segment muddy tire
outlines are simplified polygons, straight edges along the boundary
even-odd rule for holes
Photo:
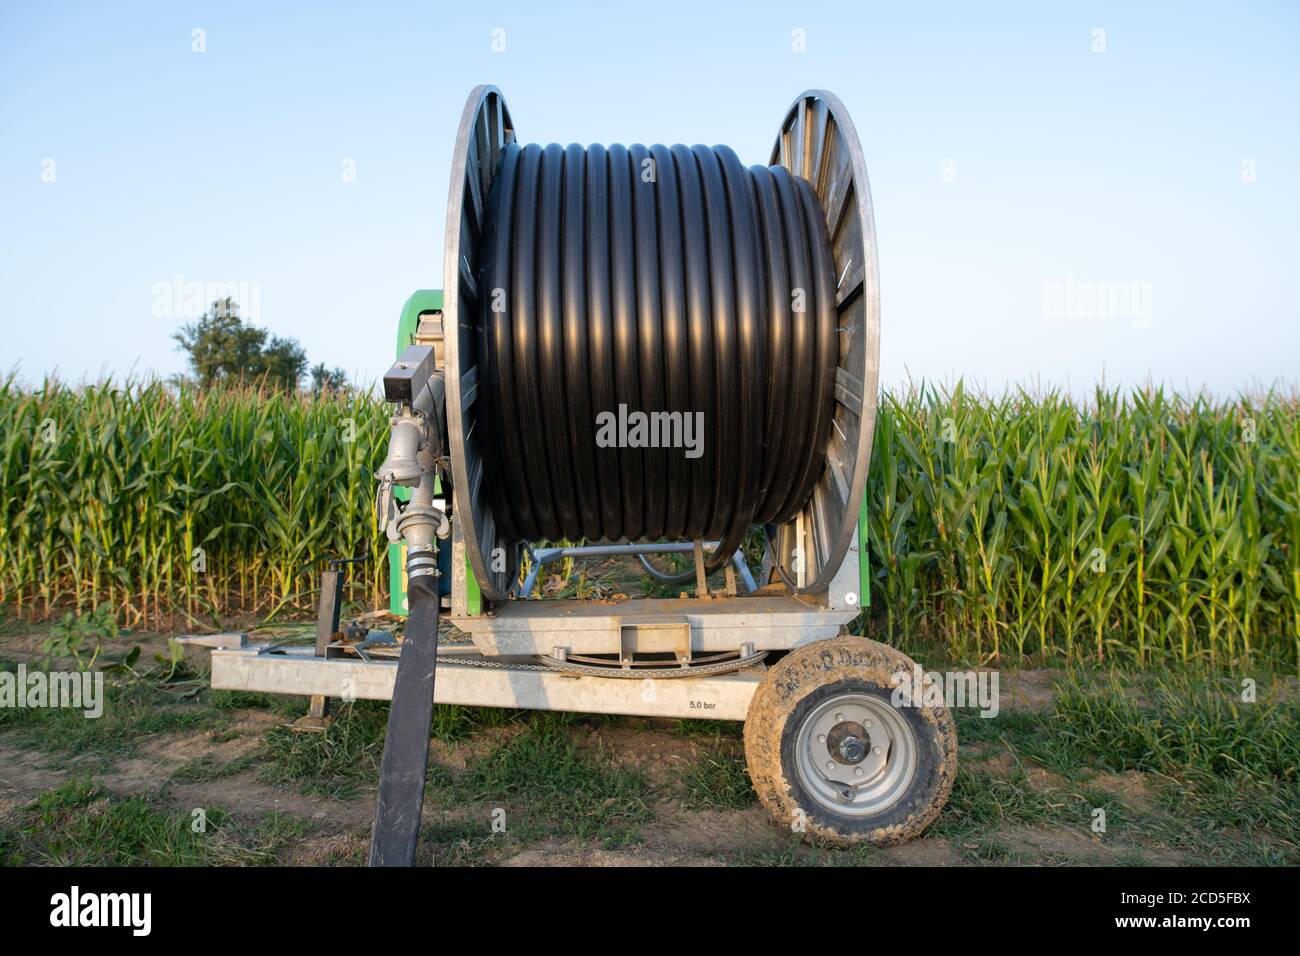
[[[748,768],[759,799],[779,824],[842,846],[866,843],[882,846],[906,842],[919,834],[936,818],[951,792],[956,771],[957,743],[954,722],[947,709],[893,705],[891,676],[901,671],[911,674],[914,661],[896,650],[866,638],[841,636],[795,649],[771,668],[750,703],[743,734]]]

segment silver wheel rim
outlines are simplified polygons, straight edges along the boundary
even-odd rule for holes
[[[918,748],[915,734],[900,712],[887,701],[870,694],[848,693],[819,704],[803,721],[796,743],[796,772],[805,791],[821,806],[836,814],[858,817],[879,814],[897,802],[909,788],[916,774]]]

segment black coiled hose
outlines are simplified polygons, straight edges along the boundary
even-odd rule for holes
[[[727,561],[753,523],[786,523],[804,507],[823,468],[830,430],[837,349],[834,264],[822,210],[810,185],[779,166],[745,168],[728,147],[507,145],[491,191],[481,276],[482,390],[493,432],[483,436],[490,503],[504,536],[514,540],[721,540],[708,563],[711,571]],[[597,415],[626,412],[703,412],[702,454],[690,458],[682,447],[598,447]]]

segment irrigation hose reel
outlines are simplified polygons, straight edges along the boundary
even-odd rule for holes
[[[878,396],[879,288],[873,216],[863,151],[840,99],[815,89],[798,96],[780,123],[768,165],[745,167],[728,147],[524,145],[500,90],[483,85],[472,90],[457,130],[447,214],[442,307],[426,309],[383,385],[395,412],[377,497],[382,526],[406,546],[410,612],[397,661],[332,643],[322,656],[216,651],[213,685],[335,696],[344,681],[352,696],[392,700],[371,853],[373,865],[410,864],[417,842],[433,702],[531,709],[744,720],[747,767],[759,797],[779,824],[841,844],[898,842],[918,834],[937,816],[955,776],[956,742],[952,718],[941,706],[896,706],[893,688],[914,663],[896,650],[846,632],[867,599],[863,504]],[[533,598],[537,572],[550,559],[637,555],[656,579],[684,586],[673,597],[600,600]],[[439,643],[443,575],[450,576],[450,620],[469,640]],[[749,569],[740,546],[755,526],[767,534],[763,568]],[[665,552],[694,555],[694,570],[674,575],[650,561]],[[710,593],[708,575],[725,571],[726,590]]]
[[[493,471],[502,446],[529,441],[602,390],[601,372],[616,376],[597,412],[633,402],[648,411],[700,411],[710,418],[703,463],[727,468],[726,451],[739,444],[748,452],[730,473],[731,480],[753,479],[754,458],[779,480],[824,460],[824,466],[801,481],[803,500],[787,502],[772,541],[772,563],[798,594],[825,596],[851,548],[856,550],[877,403],[879,371],[879,283],[872,207],[863,152],[848,112],[834,94],[811,90],[796,99],[780,124],[768,164],[815,199],[824,221],[805,223],[806,237],[796,235],[782,263],[761,251],[781,243],[781,220],[792,234],[804,210],[781,194],[770,211],[771,174],[736,176],[737,165],[708,177],[713,151],[633,147],[520,147],[511,112],[495,86],[472,90],[457,131],[446,222],[443,313],[448,441],[464,553],[485,599],[501,602],[511,597],[522,542],[508,512],[541,483],[557,498],[566,484],[583,494],[626,499],[673,490],[667,470],[690,463],[680,454],[622,455],[603,449],[584,449],[621,462],[622,495],[611,494],[609,474],[586,462],[590,475],[552,475],[580,462],[582,449],[554,443],[541,452],[514,456],[530,470]],[[502,340],[533,351],[523,357],[538,381],[501,383]],[[502,236],[491,204],[514,194],[514,236]],[[712,571],[738,546],[747,522],[711,529],[734,532],[716,551]],[[562,437],[593,442],[597,428],[591,419],[568,422]],[[731,250],[708,249],[711,261],[691,260],[693,243],[730,239]],[[684,373],[690,379],[678,408],[668,408],[668,392]],[[608,523],[625,532],[665,531],[625,519]],[[820,448],[779,441],[781,431],[815,438]],[[698,346],[695,324],[712,334],[714,349]],[[861,587],[856,583],[831,599],[859,600]],[[522,152],[504,184],[501,172],[511,152]],[[676,494],[667,509],[685,510],[689,504]],[[515,402],[503,404],[498,394],[512,385]],[[525,241],[535,245],[529,262],[520,261]],[[517,235],[522,220],[541,237]],[[647,373],[645,352],[663,365]],[[627,387],[640,371],[643,390]],[[631,357],[620,353],[629,331]],[[732,370],[740,381],[719,381]]]

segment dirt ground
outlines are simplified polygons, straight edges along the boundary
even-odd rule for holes
[[[1047,670],[1002,671],[1002,714],[990,721],[971,714],[959,720],[961,770],[953,796],[937,823],[921,838],[902,846],[844,851],[811,844],[773,822],[753,796],[744,767],[739,723],[562,716],[444,707],[436,714],[421,863],[528,866],[737,865],[1195,864],[1213,862],[1300,863],[1285,787],[1280,787],[1282,821],[1240,813],[1211,787],[1190,805],[1184,780],[1157,770],[1112,770],[1051,755],[1053,708],[1061,673]],[[382,705],[341,706],[329,731],[313,734],[286,729],[305,711],[305,700],[216,693],[204,687],[207,651],[189,648],[185,664],[169,678],[114,679],[103,727],[87,730],[65,715],[45,726],[35,714],[0,722],[0,863],[216,862],[332,865],[364,863],[386,710]],[[10,626],[0,633],[0,660],[6,668],[39,662],[47,628]],[[221,817],[221,852],[183,831],[198,809]],[[140,662],[167,651],[166,635],[134,634],[119,641],[141,647]],[[1280,683],[1284,695],[1294,701],[1294,684]],[[1108,825],[1095,828],[1099,808]],[[92,837],[107,846],[80,846]]]

